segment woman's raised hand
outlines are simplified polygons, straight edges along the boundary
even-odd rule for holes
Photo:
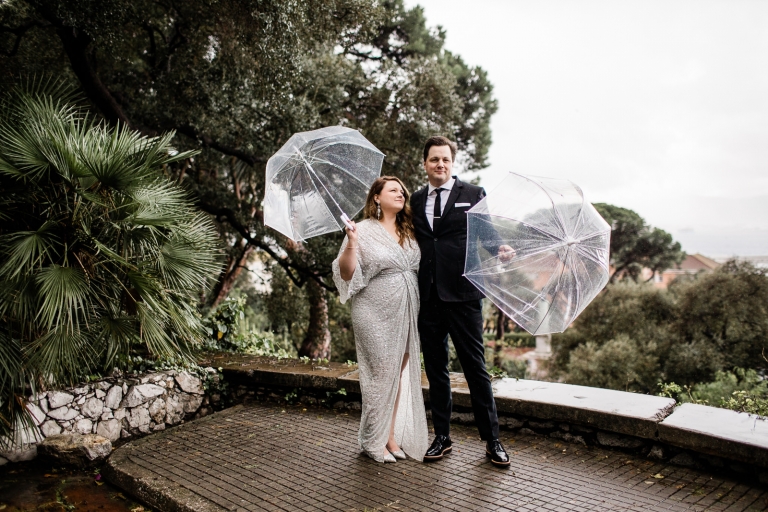
[[[348,238],[348,247],[351,245],[356,247],[358,240],[358,233],[355,222],[349,219],[349,223],[352,229],[349,227],[344,228]]]

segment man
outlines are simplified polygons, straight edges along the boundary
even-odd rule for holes
[[[483,189],[452,177],[452,167],[457,149],[455,143],[444,137],[436,136],[427,140],[424,150],[424,166],[429,184],[412,195],[411,204],[416,235],[421,251],[421,260],[418,277],[421,301],[418,325],[426,372],[430,386],[430,404],[436,437],[424,457],[425,461],[438,460],[451,451],[450,424],[452,401],[448,368],[448,334],[452,339],[469,387],[475,421],[482,439],[486,441],[486,453],[494,465],[508,467],[511,461],[499,440],[498,419],[489,376],[486,370],[482,329],[482,293],[463,276],[465,261],[467,229],[467,211],[486,195]],[[515,254],[510,246],[501,245],[499,240],[489,248],[507,261]]]

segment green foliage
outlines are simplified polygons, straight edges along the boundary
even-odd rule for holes
[[[742,263],[728,262],[710,274],[702,274],[673,285],[668,291],[624,281],[609,285],[584,312],[567,332],[553,337],[554,357],[552,361],[553,376],[573,383],[656,394],[660,386],[663,395],[685,401],[745,410],[750,407],[757,411],[766,387],[761,376],[766,364],[762,353],[768,342],[768,278],[765,271]]]
[[[282,358],[295,357],[296,353],[294,348],[283,343],[270,332],[260,332],[242,329],[242,323],[245,317],[245,307],[247,299],[244,295],[237,298],[229,298],[225,300],[203,321],[208,337],[204,345],[209,350],[227,351]]]
[[[526,332],[505,332],[501,343],[504,347],[519,348],[527,347],[525,348],[535,347],[535,337]],[[486,333],[482,336],[486,342],[488,341],[495,340],[495,333]]]
[[[213,307],[227,296],[251,250],[282,262],[278,271],[298,289],[314,277],[332,288],[329,269],[339,247],[341,233],[294,244],[263,225],[264,167],[267,160],[293,133],[332,124],[357,128],[387,155],[382,173],[401,177],[412,191],[426,182],[420,165],[422,144],[429,135],[442,134],[456,139],[460,149],[457,171],[485,168],[491,139],[490,119],[497,108],[488,74],[444,49],[445,32],[428,27],[421,7],[406,9],[402,1],[341,0],[326,2],[272,0],[156,2],[148,0],[60,1],[19,0],[0,4],[0,81],[16,83],[17,77],[48,73],[80,88],[111,125],[133,126],[148,134],[177,130],[173,143],[181,149],[199,149],[201,154],[165,171],[194,195],[198,207],[215,216],[229,259],[206,303]],[[292,318],[280,324],[278,335],[299,342],[308,331],[313,336],[331,331],[340,359],[353,357],[353,343],[344,308],[337,308],[336,327],[320,314],[308,330],[307,294],[302,291],[285,295]]]
[[[718,353],[721,368],[741,367],[746,369],[764,363],[762,352],[768,348],[768,276],[765,269],[758,269],[749,264],[732,261],[724,264],[712,273],[700,275],[694,280],[672,287],[672,291],[677,295],[678,309],[678,320],[675,327],[683,342],[690,345],[700,345],[705,354]]]
[[[487,368],[487,372],[488,374],[492,379],[497,378],[506,378],[510,376],[502,369],[496,366],[492,366]]]
[[[122,127],[110,128],[89,118],[67,86],[40,82],[8,90],[0,99],[0,326],[0,396],[5,404],[0,414],[3,433],[16,421],[20,403],[12,397],[26,387],[67,385],[112,366],[140,350],[152,357],[188,357],[202,340],[202,328],[194,303],[219,268],[217,240],[213,224],[194,208],[184,191],[164,177],[161,171],[194,155],[177,152],[169,145],[173,134],[149,138]]]
[[[645,392],[653,392],[658,378],[653,374],[666,359],[673,336],[671,326],[675,319],[675,305],[672,295],[648,285],[637,284],[631,281],[623,281],[608,286],[579,317],[571,328],[562,334],[554,335],[552,342],[554,354],[550,367],[553,375],[565,378],[568,382]],[[621,350],[629,350],[631,354],[623,355]],[[607,365],[604,375],[598,375],[604,371],[602,365]],[[612,362],[614,356],[620,358]],[[653,354],[646,353],[652,349]]]
[[[611,280],[629,277],[637,281],[643,268],[647,268],[654,272],[663,271],[682,261],[685,257],[680,244],[674,241],[670,234],[658,228],[653,228],[647,225],[642,217],[631,210],[603,203],[597,203],[593,205],[601,215],[612,227],[610,245],[611,265],[615,268]]]
[[[720,407],[728,409],[757,415],[764,418],[768,417],[768,398],[764,395],[759,397],[753,396],[745,391],[734,391],[731,396],[721,402]]]
[[[679,395],[683,394],[683,388],[673,382],[669,383],[658,382],[659,390],[658,396],[676,399],[677,400]]]
[[[718,371],[713,382],[694,384],[691,393],[691,399],[705,401],[711,404],[725,401],[736,393],[742,393],[759,399],[768,399],[768,382],[753,369],[737,368],[730,371]]]
[[[568,375],[567,379],[568,383],[629,391],[640,391],[644,392],[655,387],[658,377],[660,363],[653,344],[643,345],[633,340],[624,333],[600,345],[590,341],[578,346],[571,352],[568,367]]]
[[[501,363],[501,368],[510,378],[523,379],[527,378],[528,366],[526,360],[521,360],[509,359]]]
[[[714,382],[700,383],[693,386],[680,386],[674,383],[658,383],[660,390],[659,396],[665,396],[674,398],[679,402],[712,405],[728,409],[757,415],[763,417],[768,417],[768,382],[753,369],[735,368],[731,371],[717,371]]]

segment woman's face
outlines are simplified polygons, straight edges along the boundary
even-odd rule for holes
[[[397,181],[387,181],[384,186],[380,194],[376,195],[374,199],[379,202],[382,211],[392,212],[396,213],[401,211],[405,205],[405,197],[403,189]]]

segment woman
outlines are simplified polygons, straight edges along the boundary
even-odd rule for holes
[[[417,275],[420,258],[420,250],[415,240],[409,203],[409,193],[399,178],[384,176],[376,179],[369,192],[364,211],[365,219],[346,231],[347,235],[333,264],[334,280],[339,290],[342,303],[350,300],[362,395],[362,411],[359,439],[360,447],[377,462],[396,462],[396,458],[405,459],[407,455],[420,461],[427,448],[427,427],[421,386],[420,351],[417,323],[419,302]]]

